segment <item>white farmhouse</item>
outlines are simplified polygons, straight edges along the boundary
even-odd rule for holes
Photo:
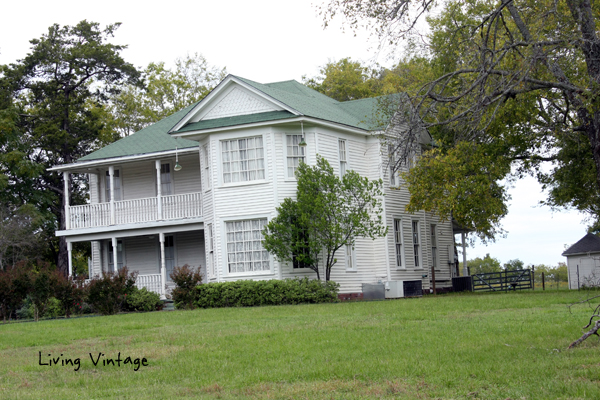
[[[584,237],[564,251],[562,255],[567,258],[568,280],[570,289],[578,289],[584,286],[600,286],[600,237],[588,232]]]
[[[67,228],[55,234],[65,237],[70,251],[74,242],[89,241],[92,245],[90,277],[125,266],[139,272],[138,283],[164,295],[174,266],[201,266],[205,281],[216,282],[244,279],[281,279],[291,277],[316,276],[312,271],[277,262],[261,245],[261,229],[276,213],[275,208],[287,197],[294,197],[296,190],[294,172],[300,161],[315,165],[317,154],[326,158],[339,175],[350,169],[371,179],[383,178],[385,183],[384,212],[389,232],[387,237],[374,240],[358,238],[355,246],[338,255],[331,279],[341,284],[340,293],[362,293],[362,284],[383,281],[419,280],[426,291],[430,286],[434,267],[437,286],[449,286],[454,272],[454,242],[452,224],[424,211],[409,215],[404,210],[410,196],[398,177],[389,174],[387,145],[381,139],[387,128],[375,119],[378,104],[376,99],[339,102],[293,81],[264,84],[229,75],[204,99],[128,137],[122,139],[69,164],[51,168],[63,173],[66,181],[70,173],[89,174],[90,204],[66,206]],[[307,143],[306,147],[298,146],[302,139]],[[423,142],[431,141],[425,132]]]

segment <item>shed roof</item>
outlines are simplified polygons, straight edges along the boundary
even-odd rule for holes
[[[574,254],[596,253],[600,253],[600,237],[590,233],[585,235],[585,236],[562,253],[563,256],[576,255]]]

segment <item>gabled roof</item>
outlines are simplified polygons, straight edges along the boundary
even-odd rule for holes
[[[191,105],[152,125],[81,158],[75,162],[92,161],[154,153],[197,147],[198,142],[181,138],[177,139],[169,134],[236,126],[301,117],[307,117],[357,128],[366,132],[380,129],[388,122],[377,118],[380,98],[370,98],[345,102],[340,102],[307,87],[294,80],[263,84],[229,74],[208,97],[217,98],[225,86],[232,84],[245,87],[266,102],[271,102],[277,111],[258,112],[211,119],[202,119],[190,123],[190,117],[197,114],[208,103],[206,99]],[[179,129],[173,130],[179,125]]]
[[[303,85],[294,80],[263,84],[239,77],[235,77],[241,81],[298,111],[305,116],[338,123],[369,131],[378,129],[383,125],[382,121],[374,120],[377,114],[379,101],[382,97],[368,98],[345,102],[340,102]]]
[[[571,255],[591,253],[596,253],[600,252],[600,237],[590,233],[585,235],[585,236],[562,253],[563,256],[567,256]]]
[[[85,156],[77,160],[80,161],[87,161],[152,153],[173,150],[177,148],[181,149],[193,147],[198,147],[198,142],[186,139],[173,137],[166,133],[198,103],[195,103],[155,123],[131,135],[121,139]]]

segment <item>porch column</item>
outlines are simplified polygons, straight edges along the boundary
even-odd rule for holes
[[[162,195],[161,174],[161,164],[160,160],[156,160],[155,163],[156,172],[157,178],[157,202],[158,220],[162,220],[163,219],[162,214],[162,198],[161,200]]]
[[[68,261],[68,276],[71,277],[72,275],[72,244],[71,242],[67,242]]]
[[[63,192],[65,208],[64,210],[65,218],[65,229],[70,229],[70,203],[69,176],[69,172],[63,172],[64,187]]]
[[[164,233],[160,232],[159,235],[160,248],[161,260],[161,297],[165,297],[166,275],[166,268],[165,249],[164,247],[165,237]]]
[[[111,221],[111,225],[114,225],[116,221],[115,212],[115,207],[114,200],[115,196],[114,187],[114,166],[109,166],[109,173],[110,195],[110,209]],[[113,247],[117,245],[115,243],[115,245]]]
[[[113,253],[113,272],[117,272],[118,270],[118,245],[116,236],[111,238],[112,243]],[[111,197],[112,199],[112,194]]]
[[[467,262],[466,249],[466,245],[465,238],[466,236],[464,232],[461,232],[462,243],[463,253],[463,276],[468,276]]]

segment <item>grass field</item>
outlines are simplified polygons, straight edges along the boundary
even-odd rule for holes
[[[217,399],[240,398],[278,399],[433,398],[497,399],[600,398],[600,343],[592,337],[578,349],[566,350],[570,342],[579,336],[590,310],[580,306],[570,313],[566,306],[581,297],[582,292],[546,291],[516,293],[448,295],[386,301],[232,309],[160,312],[0,325],[0,398],[38,399],[67,398],[198,398]],[[102,359],[117,358],[119,351],[122,359],[147,359],[148,366],[131,364],[102,366]],[[79,365],[62,366],[62,360],[78,358]],[[95,367],[88,353],[96,358],[99,352],[105,354]],[[38,365],[51,363],[50,358],[60,358],[57,365]]]

